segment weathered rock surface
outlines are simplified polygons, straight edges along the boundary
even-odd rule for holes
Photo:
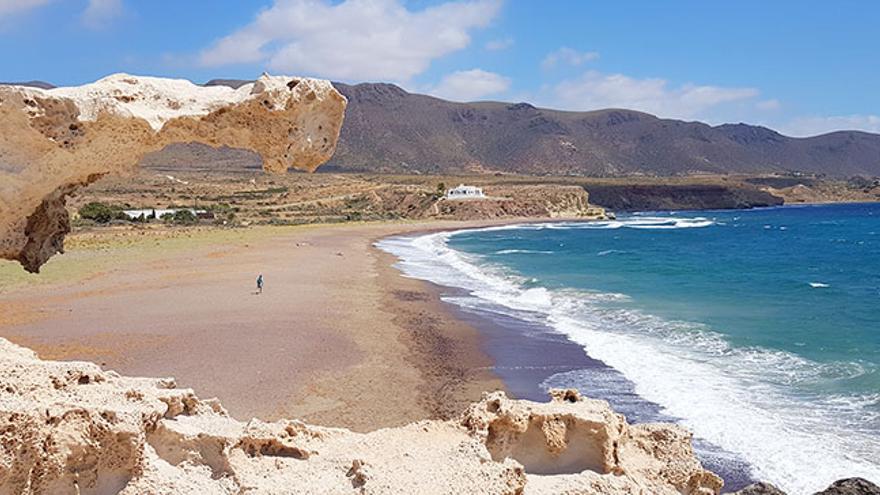
[[[41,361],[33,352],[0,339],[0,494],[140,494],[173,493],[228,494],[342,493],[573,494],[715,494],[721,489],[721,479],[702,468],[692,453],[690,434],[673,424],[630,425],[603,401],[585,399],[570,391],[555,391],[550,403],[510,400],[501,392],[487,394],[456,421],[425,421],[364,434],[341,429],[311,426],[294,420],[271,423],[235,420],[214,400],[199,400],[190,389],[176,389],[172,379],[127,378],[89,363]]]
[[[880,487],[862,478],[847,478],[835,482],[823,491],[817,492],[812,495],[880,495]],[[732,494],[733,495],[788,495],[770,483],[760,482],[748,486]]]
[[[116,74],[84,86],[47,89],[19,86],[0,86],[0,258],[18,260],[27,270],[36,272],[51,255],[63,251],[63,237],[70,230],[64,200],[78,188],[106,175],[131,172],[145,154],[172,143],[198,142],[214,146],[222,145],[255,151],[262,157],[265,170],[282,173],[292,167],[311,172],[334,154],[347,100],[327,81],[266,75],[235,90],[226,86],[202,87],[186,81]]]
[[[422,216],[429,217],[452,218],[464,220],[473,220],[489,218],[521,217],[546,218],[589,218],[600,219],[605,217],[605,210],[590,204],[588,192],[579,186],[553,185],[516,185],[512,186],[493,185],[483,188],[488,199],[476,200],[440,200]]]
[[[757,482],[733,493],[732,495],[787,495],[787,494],[772,484],[765,482]]]
[[[862,478],[849,478],[834,482],[826,489],[814,495],[880,495],[880,489],[877,485]]]

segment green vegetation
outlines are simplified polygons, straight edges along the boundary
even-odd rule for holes
[[[218,195],[212,198],[205,198],[216,201],[227,201],[234,202],[237,200],[265,200],[275,195],[287,193],[290,189],[285,186],[262,189],[235,191],[230,194]]]
[[[127,216],[123,213],[122,208],[98,202],[90,202],[79,209],[78,212],[81,218],[91,220],[98,223],[108,223],[113,220],[128,220]]]
[[[224,222],[230,224],[235,222],[236,218],[236,213],[240,209],[237,207],[233,207],[226,203],[219,203],[207,207],[208,211],[212,212],[215,218],[214,223],[220,225],[224,224]]]
[[[191,211],[187,209],[179,210],[172,214],[166,215],[170,217],[170,222],[174,224],[181,225],[192,225],[198,223],[198,217]]]

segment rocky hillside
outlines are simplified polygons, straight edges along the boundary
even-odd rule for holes
[[[612,176],[636,174],[657,175],[676,175],[702,173],[760,173],[798,171],[839,176],[880,175],[880,135],[853,131],[839,132],[803,139],[787,137],[767,128],[742,124],[712,126],[702,123],[663,119],[641,112],[613,109],[584,112],[567,112],[537,108],[526,103],[479,102],[463,104],[411,93],[391,84],[368,84],[350,85],[333,83],[350,100],[337,152],[324,169],[433,173],[497,171],[526,174]]]
[[[647,184],[643,183],[621,184],[585,184],[592,202],[615,211],[645,211],[707,209],[734,209],[775,206],[784,204],[784,198],[756,188],[748,187],[742,184],[706,184],[702,183],[684,184]]]
[[[132,176],[102,179],[68,202],[73,213],[88,203],[97,202],[119,208],[170,206],[195,206],[212,211],[216,221],[233,225],[327,223],[351,220],[440,219],[466,220],[528,217],[535,218],[602,218],[605,210],[590,204],[587,191],[578,185],[552,184],[480,183],[489,197],[478,201],[446,201],[437,189],[446,189],[440,183],[457,184],[454,178],[428,178],[421,176],[416,180],[386,176],[363,176],[351,174],[306,174],[268,175],[257,172],[226,174],[216,171],[209,173],[177,173],[169,178],[166,174],[146,171]]]
[[[683,175],[705,173],[736,173],[755,174],[801,172],[835,177],[880,176],[880,135],[855,131],[843,131],[807,138],[791,138],[764,127],[742,124],[711,125],[661,118],[633,110],[609,109],[586,112],[569,112],[537,108],[529,104],[492,102],[456,103],[420,94],[413,94],[391,84],[369,83],[354,85],[333,83],[350,100],[337,150],[332,160],[321,167],[321,171],[350,171],[384,173],[430,173],[434,174],[500,172],[536,175],[569,175],[602,177],[636,175]],[[193,156],[208,155],[232,167],[258,168],[259,157],[226,151],[211,153],[199,147],[178,146],[160,153],[158,161],[188,163]],[[215,78],[204,85],[238,88],[251,81]],[[22,84],[51,88],[47,82],[35,81]]]

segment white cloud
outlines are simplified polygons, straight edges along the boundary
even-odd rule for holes
[[[772,111],[777,110],[781,108],[781,103],[776,99],[769,99],[767,100],[763,100],[756,103],[755,106],[760,110],[768,111]]]
[[[499,51],[508,49],[514,45],[514,39],[511,37],[507,37],[505,38],[496,39],[488,41],[485,45],[485,49],[489,51]]]
[[[439,97],[456,101],[474,101],[487,96],[500,93],[507,90],[511,83],[510,79],[495,73],[477,69],[454,72],[445,76],[438,85],[430,89],[429,93]]]
[[[606,74],[596,71],[588,71],[578,78],[565,80],[550,89],[550,105],[571,110],[589,110],[607,108],[623,108],[644,111],[664,117],[687,119],[704,117],[706,112],[720,105],[748,100],[758,96],[759,92],[753,88],[735,88],[687,84],[677,87],[671,87],[667,80],[656,78],[639,79],[620,74]]]
[[[568,47],[562,47],[557,50],[548,54],[543,60],[541,65],[543,69],[547,70],[555,68],[558,64],[565,64],[576,67],[582,65],[587,62],[595,60],[599,58],[599,53],[593,51],[585,52],[581,52]]]
[[[804,137],[817,135],[835,131],[846,130],[858,130],[875,133],[880,133],[880,116],[876,115],[859,115],[855,115],[822,117],[818,116],[797,118],[786,124],[781,127],[780,132],[787,135],[799,137]]]
[[[0,18],[5,16],[24,12],[44,5],[50,2],[52,0],[0,0]]]
[[[88,5],[82,16],[83,23],[88,27],[94,29],[99,29],[107,26],[110,21],[121,15],[123,11],[122,0],[89,0]]]
[[[405,81],[425,71],[434,59],[464,48],[470,44],[469,31],[485,26],[495,17],[501,6],[501,0],[475,0],[444,3],[417,11],[409,11],[401,0],[349,0],[334,4],[321,0],[275,0],[273,6],[260,12],[253,22],[223,38],[201,53],[200,60],[204,66],[218,66],[239,63],[266,63],[271,70],[349,80],[382,80]]]

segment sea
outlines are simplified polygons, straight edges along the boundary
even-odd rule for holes
[[[632,422],[673,421],[693,431],[696,453],[707,467],[722,474],[731,489],[753,480],[768,481],[793,494],[814,493],[840,478],[859,476],[880,484],[880,204],[841,204],[741,210],[632,213],[607,221],[533,223],[393,237],[378,241],[377,246],[397,256],[402,273],[449,289],[442,299],[470,317],[493,323],[496,332],[528,336],[524,329],[574,345],[592,365],[570,366],[540,375],[539,389],[578,388],[587,396],[606,399]],[[535,355],[507,353],[506,367],[515,368],[514,360],[534,365],[555,362],[555,352],[535,351]],[[532,349],[525,340],[514,340],[511,346]]]

